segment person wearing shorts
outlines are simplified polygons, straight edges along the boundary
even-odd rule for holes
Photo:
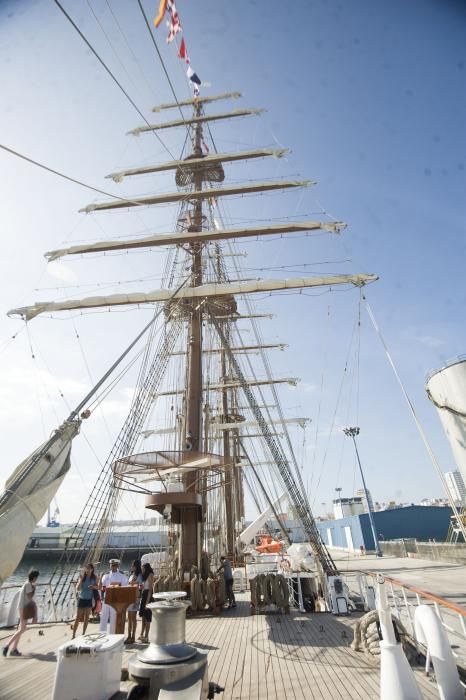
[[[77,613],[75,621],[73,625],[73,630],[72,639],[75,638],[77,629],[80,622],[83,622],[83,635],[85,634],[88,625],[90,613],[91,612],[94,592],[97,588],[97,579],[95,573],[93,564],[89,563],[85,567],[84,571],[81,576],[77,586],[77,590],[79,594],[77,605]]]
[[[19,597],[18,610],[20,620],[18,629],[7,644],[3,648],[2,652],[5,658],[10,650],[10,656],[22,656],[17,647],[19,640],[26,630],[28,621],[31,620],[33,624],[37,623],[37,606],[34,600],[37,580],[39,576],[39,571],[31,569],[28,574],[28,580],[24,583]]]
[[[128,636],[124,644],[133,644],[135,640],[137,621],[137,615],[139,608],[143,585],[143,578],[140,560],[134,560],[132,563],[129,579],[129,585],[136,586],[138,587],[139,592],[137,601],[129,606],[127,610],[128,616]]]

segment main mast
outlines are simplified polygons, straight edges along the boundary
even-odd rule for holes
[[[187,354],[188,372],[186,407],[186,449],[201,453],[202,355],[202,304],[193,298],[189,315],[188,344]],[[180,565],[184,571],[189,571],[192,565],[200,566],[200,535],[197,509],[184,509],[182,517],[180,531]],[[192,261],[191,287],[202,286],[202,243],[197,241],[189,244],[189,250]],[[202,232],[203,214],[203,199],[199,199],[194,202],[192,213],[188,217],[188,231],[194,233]],[[202,122],[197,121],[193,142],[193,156],[199,158],[202,154]],[[186,474],[183,480],[186,492],[197,492],[198,472],[194,471]],[[202,170],[196,168],[192,171],[195,190],[201,192],[203,185]],[[195,117],[199,118],[201,114],[201,104],[196,104],[194,108]]]

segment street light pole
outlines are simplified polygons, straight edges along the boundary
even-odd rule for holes
[[[370,501],[368,492],[365,481],[356,441],[356,437],[360,431],[360,427],[352,427],[343,429],[345,435],[352,438],[356,454],[364,490],[366,500],[368,507],[368,513],[375,546],[376,557],[381,557],[382,555],[377,535]]]

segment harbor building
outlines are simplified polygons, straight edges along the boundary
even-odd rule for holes
[[[167,533],[159,523],[140,520],[133,523],[126,522],[116,523],[109,534],[106,545],[110,553],[117,556],[124,552],[131,552],[150,551],[156,549],[166,549],[169,543]],[[25,550],[25,554],[39,558],[46,554],[50,556],[60,556],[70,548],[86,551],[91,547],[95,536],[95,529],[90,529],[85,535],[77,536],[75,525],[58,525],[54,527],[47,527],[37,526],[32,533]]]
[[[466,487],[461,474],[458,470],[445,473],[445,479],[449,493],[452,499],[457,505],[466,506]]]
[[[373,501],[371,493],[369,490],[366,491],[362,488],[356,490],[356,496],[362,499],[363,508],[363,512],[369,512],[369,506],[371,511],[375,510]],[[366,496],[366,492],[367,494],[367,499]]]
[[[333,503],[334,518],[338,519],[361,514],[364,512],[364,504],[361,496],[355,496],[357,497],[345,498],[339,498],[334,500]]]
[[[444,507],[411,505],[399,508],[394,508],[373,513],[377,534],[380,541],[411,538],[423,541],[434,540],[442,542],[446,540],[452,513],[451,508]],[[368,513],[361,513],[315,523],[324,542],[328,547],[349,551],[374,551],[374,541],[371,530]]]

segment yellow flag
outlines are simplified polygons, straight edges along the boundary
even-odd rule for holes
[[[160,0],[159,10],[158,14],[154,20],[154,23],[155,27],[158,27],[162,21],[167,7],[167,0]]]

